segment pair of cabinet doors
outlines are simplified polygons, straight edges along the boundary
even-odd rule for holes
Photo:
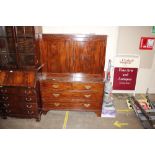
[[[98,35],[65,35],[55,34],[51,35],[49,34],[45,34],[42,36],[42,40],[40,44],[41,50],[41,63],[45,65],[44,66],[42,70],[45,72],[58,73],[78,73],[97,74],[103,74],[104,70],[105,57],[106,43],[106,36]]]

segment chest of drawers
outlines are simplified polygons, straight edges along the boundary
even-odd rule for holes
[[[0,77],[1,75],[0,82],[0,113],[3,118],[7,118],[7,116],[10,116],[22,118],[36,118],[37,122],[38,121],[40,120],[41,112],[41,106],[39,92],[39,87],[38,83],[36,79],[36,74],[33,72],[20,72],[18,71],[10,72],[2,71],[4,72],[0,72]]]
[[[86,111],[90,111],[95,112],[99,117],[101,113],[101,112],[103,97],[103,93],[104,85],[103,80],[101,77],[87,74],[64,74],[60,76],[58,76],[58,74],[48,74],[45,78],[40,80],[40,87],[44,113],[45,113],[50,110],[71,110]]]

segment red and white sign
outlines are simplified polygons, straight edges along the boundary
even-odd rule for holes
[[[114,76],[113,81],[113,90],[135,90],[135,89],[137,74],[139,66],[140,60],[139,56],[132,56],[120,55],[122,56],[117,56],[115,60]]]
[[[138,68],[120,68],[116,67],[114,70],[114,76],[113,89],[116,90],[135,90],[135,86],[136,82],[137,72]]]
[[[141,37],[139,49],[146,50],[152,50],[154,45],[155,39],[155,38],[147,37]]]

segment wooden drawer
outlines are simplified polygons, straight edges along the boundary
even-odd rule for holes
[[[41,81],[41,91],[45,91],[48,92],[50,90],[68,90],[72,89],[72,87],[71,83],[67,82],[54,82],[50,80],[49,81],[45,80],[47,81]]]
[[[36,96],[29,96],[31,95],[25,96],[20,96],[14,95],[2,94],[4,95],[0,95],[0,100],[6,102],[8,102],[12,104],[19,103],[19,102],[26,103],[37,102],[37,100]]]
[[[4,112],[7,114],[22,114],[23,110],[22,109],[22,105],[18,104],[20,105],[16,104],[4,103],[3,104],[4,108]]]
[[[33,103],[29,104],[24,104],[23,107],[23,114],[28,115],[34,115],[38,113],[38,109],[37,104]]]
[[[15,87],[0,87],[0,94],[13,94],[17,95],[18,93],[18,96],[23,95],[21,96],[26,95],[36,95],[36,93],[35,89],[31,88],[25,88],[21,87],[23,88]]]
[[[43,91],[42,94],[42,98],[46,101],[50,100],[65,99],[71,99],[72,97],[72,93],[68,92],[62,92],[48,91],[49,92]]]
[[[89,100],[92,101],[90,100],[95,101],[101,101],[102,99],[102,94],[104,93],[100,92],[86,91],[82,91],[84,92],[76,92],[72,93],[72,98],[74,99],[78,99]]]
[[[37,109],[31,109],[29,110],[24,110],[23,114],[26,115],[36,115],[38,113]]]
[[[44,91],[43,93],[42,91],[42,98],[44,102],[52,100],[69,100],[76,99],[87,100],[91,100],[98,101],[102,100],[102,92],[97,92],[87,91],[79,92],[63,91],[59,92],[49,91],[48,92]]]
[[[103,91],[103,83],[79,83],[75,82],[77,83],[72,83],[74,91],[75,90],[88,90],[99,91]]]
[[[34,103],[30,104],[17,103],[13,104],[9,103],[4,103],[1,105],[3,105],[5,113],[10,114],[28,114],[33,115],[31,114],[36,114],[37,110],[37,104]]]
[[[38,108],[37,104],[35,103],[25,103],[24,105],[23,103],[23,108],[27,110],[34,110]]]
[[[21,111],[19,109],[15,108],[7,108],[3,111],[8,115],[17,114],[21,114]]]
[[[62,109],[68,110],[66,109],[71,110],[100,110],[102,106],[99,102],[76,102],[78,103],[70,102],[49,102],[51,103],[47,102],[49,103],[44,103],[43,108],[44,110],[49,109],[54,110],[52,109],[64,110]]]

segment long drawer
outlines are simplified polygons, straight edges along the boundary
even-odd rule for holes
[[[37,113],[37,104],[35,103],[26,103],[28,104],[24,103],[26,104],[20,103],[13,103],[15,104],[5,103],[6,102],[2,103],[2,104],[4,111],[8,114],[14,114],[29,115],[33,115]]]
[[[49,91],[48,92],[44,91],[42,93],[42,98],[43,102],[49,102],[51,100],[61,100],[59,99],[63,100],[61,99],[68,100],[75,99],[88,100],[99,101],[102,99],[102,95],[103,93],[102,92],[98,92],[97,94],[97,92],[87,91],[79,92],[63,91],[59,92]]]
[[[37,100],[36,96],[29,95],[25,96],[20,96],[14,95],[2,94],[4,95],[0,95],[0,100],[4,102],[8,102],[13,104],[16,103],[21,102],[26,103],[37,102]]]
[[[43,90],[46,91],[46,92],[52,90],[58,91],[63,90],[86,90],[99,91],[103,91],[103,83],[90,83],[74,82],[54,82],[49,80],[47,81],[41,81],[41,89],[45,89]]]
[[[67,109],[65,110],[69,109],[67,110],[71,109],[78,110],[83,110],[81,109],[86,110],[96,110],[101,109],[101,103],[97,102],[76,102],[78,103],[72,102],[50,102],[46,103],[46,101],[43,105],[43,109],[45,110],[48,109],[46,110],[52,109],[50,110],[56,109],[60,110]]]
[[[25,95],[36,95],[36,93],[35,89],[30,88],[26,88],[20,87],[22,88],[16,87],[0,87],[0,94],[12,94],[17,95],[17,94],[22,96]]]

